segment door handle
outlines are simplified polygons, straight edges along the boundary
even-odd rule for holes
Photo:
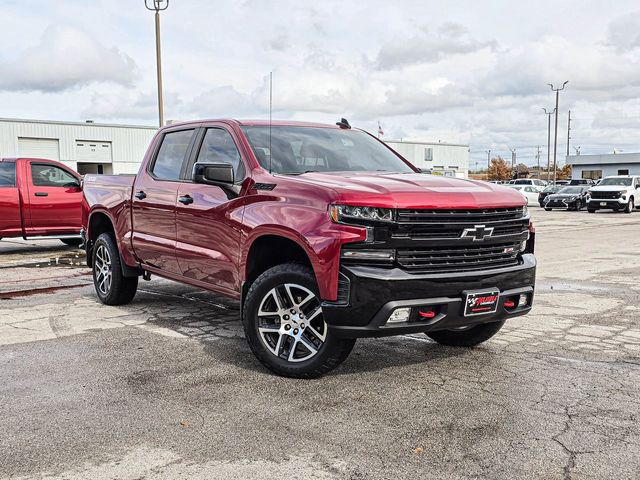
[[[143,191],[137,191],[134,196],[138,199],[141,200],[145,199],[147,196],[145,192]]]
[[[179,197],[178,201],[183,204],[186,205],[192,204],[194,202],[193,198],[189,195],[185,195],[180,197]]]
[[[48,193],[46,192],[35,192],[35,196],[38,197],[47,197],[48,195]]]

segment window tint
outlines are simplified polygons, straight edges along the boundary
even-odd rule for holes
[[[234,169],[234,177],[237,181],[243,179],[245,173],[243,164],[237,148],[230,134],[226,130],[215,128],[209,128],[206,133],[197,159],[197,163],[228,163],[232,165]]]
[[[170,132],[164,135],[162,143],[151,171],[155,177],[165,180],[179,180],[182,167],[193,132],[193,130],[184,130],[180,131]]]
[[[31,164],[31,171],[32,181],[34,186],[49,187],[70,187],[79,186],[78,180],[72,175],[63,169],[57,166],[42,164]]]
[[[15,172],[15,162],[0,162],[0,187],[10,187],[15,186],[16,175]]]

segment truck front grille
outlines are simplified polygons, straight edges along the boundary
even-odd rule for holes
[[[620,192],[616,191],[592,191],[590,194],[592,199],[618,199],[620,196]]]
[[[447,246],[423,248],[403,248],[397,250],[396,261],[401,268],[417,272],[446,273],[470,271],[513,266],[518,264],[518,258],[520,242],[505,242],[497,244],[487,245]]]
[[[479,225],[493,228],[493,237],[519,234],[528,228],[529,218],[523,216],[523,208],[513,208],[484,209],[470,210],[399,210],[397,223],[391,231],[391,238],[396,239],[459,239],[465,229]]]

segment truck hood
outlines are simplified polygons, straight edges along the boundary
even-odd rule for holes
[[[596,186],[591,188],[590,191],[603,192],[611,192],[626,191],[631,189],[633,188],[629,186],[611,185],[607,185],[605,186]]]
[[[516,190],[485,182],[459,179],[441,176],[413,173],[408,174],[365,172],[345,172],[327,173],[311,172],[295,177],[300,181],[330,188],[339,194],[336,202],[346,204],[374,206],[384,208],[432,208],[447,209],[515,207],[527,205],[526,198]]]

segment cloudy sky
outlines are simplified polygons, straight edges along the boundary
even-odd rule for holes
[[[553,109],[555,99],[547,83],[570,82],[560,96],[558,155],[566,151],[567,109],[572,109],[572,146],[580,146],[583,153],[640,151],[640,4],[635,0],[567,0],[524,2],[505,1],[335,0],[171,0],[169,9],[162,14],[163,59],[166,119],[185,119],[218,117],[261,118],[268,117],[268,73],[274,71],[274,117],[333,122],[344,115],[356,126],[375,131],[380,120],[388,140],[397,138],[470,144],[472,161],[486,162],[486,149],[510,158],[509,147],[516,149],[519,161],[534,165],[536,146],[540,144],[545,162],[547,119],[541,108]],[[144,9],[143,0],[67,0],[61,1],[3,0],[0,25],[0,117],[149,124],[157,123],[153,15]]]

